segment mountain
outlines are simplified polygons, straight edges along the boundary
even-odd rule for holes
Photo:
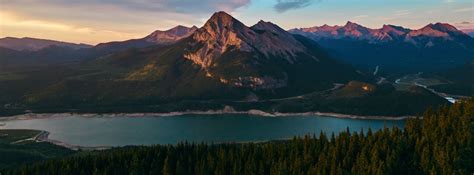
[[[77,44],[58,41],[44,39],[30,38],[26,37],[22,38],[8,37],[4,37],[6,38],[0,38],[0,47],[6,48],[19,51],[36,51],[47,48],[48,47],[54,46],[59,47],[65,47],[73,49],[77,49],[93,47],[91,45],[83,44]]]
[[[91,55],[88,48],[75,49],[70,47],[58,46],[51,46],[35,51],[30,51],[24,50],[20,51],[7,48],[0,47],[0,73],[4,72],[15,71],[21,71],[29,69],[34,69],[51,66],[55,66],[80,62],[85,60],[90,59]]]
[[[332,88],[334,83],[343,83],[353,80],[362,80],[366,78],[351,67],[333,60],[327,53],[314,42],[301,36],[294,36],[274,24],[261,21],[252,27],[248,27],[236,19],[224,12],[217,12],[200,28],[188,37],[166,46],[155,46],[139,49],[131,49],[106,56],[92,61],[80,68],[88,70],[98,68],[97,72],[71,78],[53,85],[28,96],[26,100],[35,105],[69,105],[76,106],[85,104],[126,104],[161,103],[171,100],[188,100],[223,99],[244,100],[248,98],[257,99],[292,96]]]
[[[307,83],[310,87],[312,82],[344,82],[361,76],[348,66],[335,62],[313,43],[302,38],[297,38],[274,24],[261,21],[252,27],[248,27],[236,19],[224,12],[217,12],[199,29],[188,38],[173,46],[170,50],[177,50],[178,54],[172,60],[181,62],[187,60],[186,65],[192,63],[195,70],[206,75],[207,79],[218,81],[222,84],[233,87],[255,89],[253,90],[275,89],[293,86],[297,84]],[[159,79],[154,72],[146,72],[152,67],[163,66],[159,63],[163,58],[158,57],[142,68],[134,71],[129,78],[143,80],[154,80]],[[338,66],[338,70],[330,70],[329,68]],[[319,76],[324,73],[331,76]],[[162,69],[155,69],[161,71]]]
[[[48,40],[33,39],[29,38],[17,39],[8,37],[0,40],[0,48],[2,52],[0,52],[0,67],[5,71],[24,69],[28,69],[47,66],[53,66],[72,63],[70,62],[82,62],[98,58],[110,54],[128,49],[149,47],[150,46],[160,46],[169,45],[183,38],[190,36],[198,28],[194,26],[190,28],[182,26],[177,26],[173,28],[165,31],[160,31],[158,30],[143,38],[124,41],[102,43],[95,46],[78,45],[67,43]],[[27,48],[27,47],[32,49],[14,49],[17,48]]]
[[[358,24],[349,21],[343,26],[332,26],[324,25],[320,27],[303,28],[299,29],[293,29],[289,31],[296,34],[303,35],[313,39],[318,40],[326,38],[341,39],[345,39],[366,40],[372,42],[387,41],[392,40],[399,35],[400,32],[404,29],[396,26],[385,25],[382,29],[379,30],[367,28]]]
[[[430,24],[418,30],[413,30],[398,26],[390,25],[385,25],[379,29],[371,29],[352,22],[348,22],[343,26],[331,26],[325,25],[317,27],[293,29],[289,30],[290,33],[302,35],[316,41],[322,46],[329,50],[332,55],[347,63],[349,63],[361,69],[371,70],[378,66],[385,72],[413,72],[439,70],[463,64],[470,59],[470,56],[474,54],[474,39],[449,24],[443,23]]]
[[[429,106],[443,104],[445,100],[428,91],[417,89],[402,92],[398,91],[389,84],[377,83],[371,74],[366,74],[336,60],[322,47],[317,42],[300,35],[294,35],[270,22],[261,21],[250,27],[245,25],[225,12],[215,12],[201,28],[188,30],[176,29],[173,33],[185,33],[194,32],[187,37],[171,42],[164,44],[151,44],[145,47],[131,47],[109,52],[93,58],[67,65],[53,66],[49,65],[41,69],[0,73],[0,115],[8,115],[22,113],[26,110],[36,112],[167,112],[193,110],[219,110],[229,106],[239,111],[256,109],[268,112],[306,112],[310,111],[339,112],[362,115],[392,115],[396,116],[414,114]],[[352,28],[346,33],[365,33],[359,25],[350,24]],[[155,38],[166,36],[161,31],[144,38]],[[84,52],[97,51],[97,46]],[[142,38],[134,41],[144,41],[151,43]]]
[[[190,28],[183,26],[179,25],[177,26],[165,31],[157,30],[143,38],[138,39],[134,39],[123,41],[117,41],[97,44],[94,48],[97,52],[105,52],[110,53],[121,50],[125,49],[134,48],[140,48],[157,45],[167,45],[172,44],[179,40],[189,36],[197,30],[196,25]]]
[[[175,27],[168,30],[164,31],[157,30],[144,38],[143,37],[144,40],[158,44],[171,44],[179,40],[189,36],[195,32],[198,29],[195,25],[190,28],[183,26],[179,25]]]
[[[473,38],[474,38],[474,29],[463,29],[462,31]]]
[[[428,39],[428,42],[437,39],[441,39],[453,41],[460,41],[465,40],[467,36],[461,31],[456,29],[455,27],[445,23],[430,24],[418,30],[413,30],[393,25],[383,25],[383,27],[379,29],[371,29],[349,21],[343,26],[331,26],[325,25],[318,27],[302,28],[289,30],[289,32],[306,36],[315,40],[320,40],[328,38],[331,39],[350,39],[367,41],[371,43],[379,43],[389,41],[401,41],[408,42],[421,47],[426,47],[426,45],[417,43],[424,39]],[[458,44],[464,44],[466,43],[460,42]]]

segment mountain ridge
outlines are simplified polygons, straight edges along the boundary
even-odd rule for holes
[[[361,40],[368,40],[373,43],[388,41],[400,40],[406,42],[410,41],[412,37],[424,36],[433,37],[438,37],[446,39],[453,40],[453,37],[464,37],[469,36],[448,23],[431,23],[419,29],[410,29],[395,25],[385,24],[380,28],[374,29],[365,27],[356,23],[349,21],[343,26],[334,25],[336,26],[323,25],[305,28],[296,28],[288,30],[291,33],[300,34],[313,39],[318,40],[326,38],[338,39],[345,38],[349,38]],[[411,43],[416,45],[416,41]]]
[[[156,30],[146,36],[142,38],[125,40],[126,41],[115,41],[100,43],[94,46],[94,49],[98,50],[109,51],[107,52],[114,51],[118,51],[126,49],[135,48],[140,48],[157,45],[169,45],[174,43],[178,41],[191,35],[197,28],[196,26],[188,27],[183,26],[179,25],[174,27],[167,30]]]
[[[91,45],[81,43],[79,44],[61,41],[52,40],[48,39],[43,39],[27,37],[20,38],[12,37],[6,37],[4,38],[0,38],[0,47],[2,47],[18,51],[36,51],[47,48],[52,46],[61,47],[67,47],[72,49],[76,49],[89,48],[93,46]]]
[[[474,54],[474,39],[451,25],[446,23],[433,23],[416,30],[408,29],[400,26],[390,25],[383,25],[382,28],[374,29],[368,28],[352,22],[348,22],[343,26],[330,26],[326,25],[307,28],[291,29],[289,32],[307,37],[317,42],[326,49],[336,58],[344,62],[352,65],[360,69],[369,70],[379,66],[384,73],[403,73],[439,70],[461,65],[470,60]]]

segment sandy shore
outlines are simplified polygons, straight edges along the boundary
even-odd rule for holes
[[[398,117],[390,116],[365,116],[346,114],[333,113],[315,112],[293,113],[278,113],[280,112],[270,113],[259,110],[236,111],[231,108],[226,108],[221,110],[195,111],[170,112],[168,113],[105,113],[101,114],[93,113],[31,113],[12,116],[6,117],[0,117],[0,121],[17,120],[41,119],[48,118],[57,118],[73,116],[84,117],[91,117],[89,118],[98,117],[163,117],[173,116],[188,115],[211,115],[230,114],[234,114],[253,115],[267,117],[283,117],[306,116],[314,116],[331,117],[349,119],[355,119],[378,120],[403,120],[411,118],[417,118],[417,116],[396,116]]]

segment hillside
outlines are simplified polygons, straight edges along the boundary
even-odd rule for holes
[[[296,95],[330,88],[333,83],[344,83],[350,80],[361,80],[363,76],[347,65],[341,64],[333,60],[313,42],[302,37],[295,37],[274,24],[261,22],[251,28],[244,25],[239,21],[224,12],[218,12],[211,17],[202,28],[198,29],[193,35],[174,44],[152,48],[129,50],[98,59],[86,64],[82,68],[94,67],[111,75],[113,79],[101,78],[101,74],[94,74],[95,79],[84,75],[79,78],[65,80],[28,96],[27,100],[34,104],[46,104],[53,101],[63,104],[95,103],[98,96],[105,103],[115,104],[121,101],[150,100],[157,101],[187,99],[244,99],[248,96],[256,94],[258,98]],[[140,91],[132,90],[139,87]]]
[[[448,70],[440,71],[434,73],[434,77],[448,82],[449,83],[432,86],[430,87],[440,92],[443,92],[451,94],[455,94],[459,95],[470,96],[474,95],[474,60],[463,65]]]

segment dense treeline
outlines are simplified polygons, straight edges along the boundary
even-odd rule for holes
[[[474,99],[468,102],[458,103],[448,107],[442,107],[437,110],[427,110],[422,119],[411,119],[407,121],[404,129],[394,128],[388,128],[378,131],[364,131],[352,132],[348,130],[337,135],[328,136],[323,133],[316,136],[308,136],[287,141],[280,141],[261,143],[229,144],[212,145],[183,143],[176,145],[119,148],[101,152],[90,153],[53,160],[23,167],[7,174],[172,174],[317,174],[470,174],[474,172]]]

